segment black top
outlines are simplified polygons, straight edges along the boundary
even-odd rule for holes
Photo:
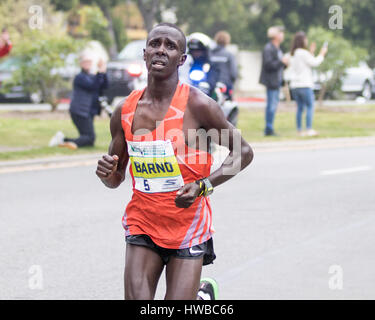
[[[70,106],[70,112],[77,114],[84,117],[94,116],[100,114],[101,108],[98,99],[101,94],[102,94],[102,90],[108,87],[108,82],[107,78],[106,73],[97,73],[96,75],[90,74],[82,70],[74,79],[73,90],[73,94]]]
[[[260,83],[264,85],[269,89],[279,89],[282,83],[282,73],[285,66],[281,60],[283,55],[282,51],[269,41],[265,46],[263,51],[262,58],[262,66],[260,78]]]
[[[220,75],[218,81],[224,82],[223,83],[232,87],[237,77],[238,71],[236,62],[234,57],[225,47],[218,45],[212,50],[211,56],[211,60],[218,66]]]

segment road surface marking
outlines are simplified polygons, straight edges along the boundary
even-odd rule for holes
[[[329,170],[325,170],[320,172],[320,175],[332,175],[343,174],[359,172],[365,171],[369,171],[373,169],[371,166],[358,166],[360,167],[345,168],[341,169]]]

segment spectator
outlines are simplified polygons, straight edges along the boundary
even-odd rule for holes
[[[313,85],[312,68],[318,66],[322,63],[327,52],[327,47],[323,46],[318,56],[314,57],[313,53],[314,53],[316,46],[313,42],[310,47],[310,51],[307,50],[308,40],[304,32],[297,32],[294,37],[292,44],[290,62],[290,86],[292,93],[292,95],[297,104],[296,122],[298,134],[302,136],[306,135],[309,136],[315,136],[319,134],[312,128],[314,109],[314,100]],[[307,109],[306,114],[306,132],[302,131],[302,117],[305,108]]]
[[[227,93],[230,99],[232,98],[232,94],[234,83],[237,78],[238,72],[237,64],[234,55],[227,50],[226,46],[230,44],[231,38],[229,33],[225,31],[220,31],[216,33],[214,38],[217,44],[217,46],[212,50],[211,57],[211,61],[217,64],[219,71],[219,77],[218,81],[224,83],[227,88]]]
[[[101,58],[98,63],[98,72],[96,75],[90,74],[90,69],[92,69],[92,63],[93,59],[85,53],[80,60],[81,72],[74,78],[73,95],[70,107],[70,114],[73,122],[79,132],[79,137],[76,139],[66,138],[61,131],[57,132],[55,136],[50,140],[49,146],[57,146],[66,147],[74,150],[79,147],[88,146],[94,146],[95,136],[93,121],[95,115],[99,115],[101,111],[101,107],[98,99],[104,89],[108,86],[108,82],[106,74],[106,64]]]
[[[7,28],[3,28],[2,31],[0,38],[0,58],[1,58],[9,54],[12,48],[12,44],[10,40],[9,35]]]
[[[268,29],[267,35],[270,41],[265,45],[262,56],[262,66],[260,79],[260,83],[266,86],[267,92],[267,101],[265,115],[266,126],[264,132],[266,136],[276,136],[273,125],[276,111],[279,100],[279,93],[282,82],[282,73],[288,62],[287,57],[283,56],[283,52],[281,51],[280,46],[284,39],[284,28],[280,26],[273,26]]]

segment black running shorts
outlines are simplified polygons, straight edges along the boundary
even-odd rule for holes
[[[157,245],[153,242],[149,236],[143,234],[141,235],[130,235],[126,237],[126,242],[130,244],[144,246],[151,249],[158,254],[161,258],[164,264],[168,264],[170,257],[175,257],[185,259],[192,259],[203,258],[203,265],[207,265],[213,263],[216,257],[213,246],[213,242],[212,238],[202,244],[196,245],[190,248],[182,249],[170,249],[161,247]]]

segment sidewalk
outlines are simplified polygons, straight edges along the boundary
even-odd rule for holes
[[[27,103],[0,103],[0,111],[51,111],[51,105],[49,104],[43,103],[39,104]],[[69,110],[69,104],[65,102],[58,104],[56,111],[57,110]]]
[[[370,146],[375,146],[375,136],[369,137],[335,138],[300,140],[292,140],[276,142],[272,142],[250,143],[255,153],[272,152],[281,152],[297,150],[308,150],[327,149],[344,148]],[[82,166],[88,166],[95,165],[102,156],[101,153],[92,154],[41,158],[27,160],[5,161],[0,161],[0,174],[5,173],[42,170],[48,169],[63,168]],[[223,161],[229,151],[224,147],[216,146],[213,154],[215,161],[214,167],[216,167],[220,161]]]
[[[5,161],[0,161],[0,174],[4,173],[8,173],[28,171],[34,171],[50,169],[75,167],[95,165],[102,156],[102,154],[94,154],[90,153],[92,154],[55,157],[51,157],[32,159],[27,160]]]
[[[254,149],[259,152],[273,152],[277,151],[300,150],[307,150],[337,148],[355,147],[370,146],[375,146],[375,136],[371,136],[367,137],[356,137],[334,138],[321,138],[301,140],[292,140],[271,142],[253,143],[251,144]]]
[[[25,103],[0,103],[0,111],[51,111],[51,105],[43,103],[39,104]],[[346,100],[323,100],[323,107],[337,107],[354,106],[373,105],[375,104],[375,100],[366,101]],[[245,108],[264,108],[266,103],[265,98],[261,97],[253,96],[255,97],[239,97],[235,99],[239,106]],[[69,109],[69,102],[63,101],[57,106],[57,110],[65,111]],[[280,105],[286,105],[289,103],[285,101],[280,101]],[[295,104],[293,100],[288,104]]]

